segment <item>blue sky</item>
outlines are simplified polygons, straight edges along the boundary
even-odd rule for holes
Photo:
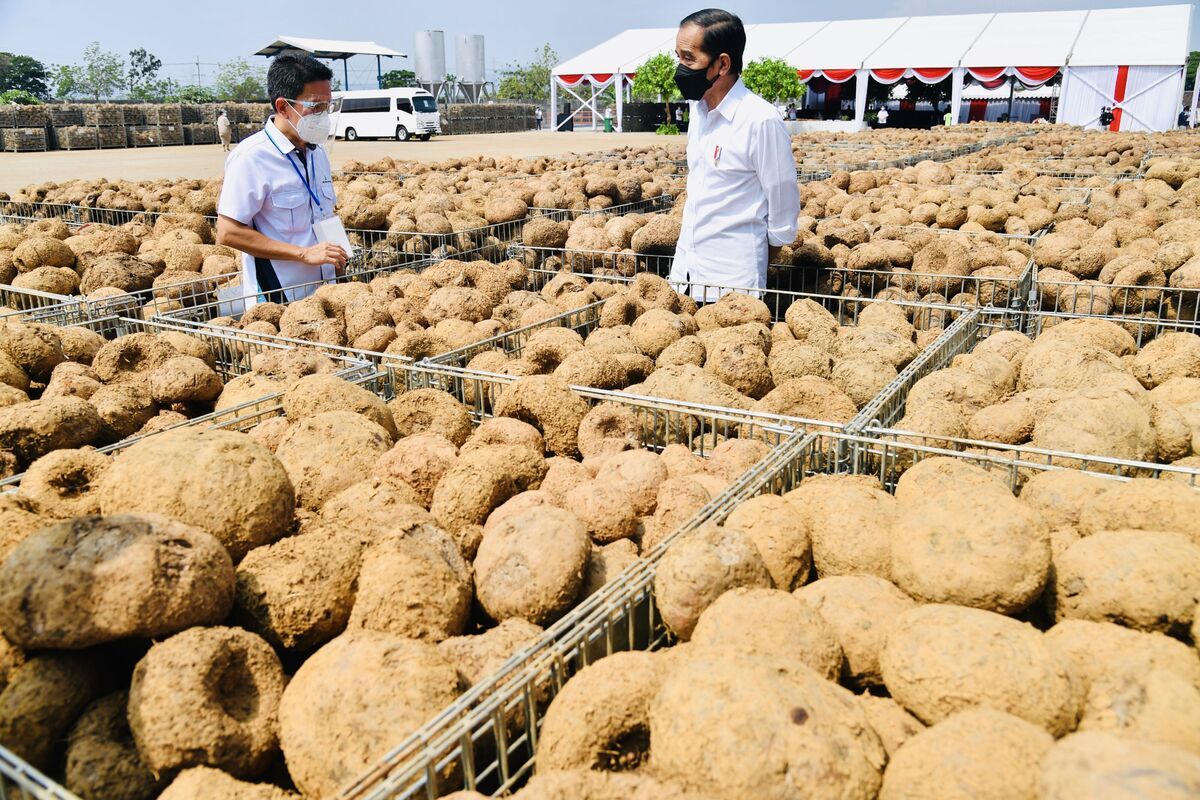
[[[563,0],[439,0],[432,2],[293,0],[289,3],[217,0],[189,3],[154,0],[117,0],[104,6],[72,0],[0,0],[0,50],[31,55],[47,63],[77,62],[89,42],[99,40],[103,48],[125,56],[132,48],[145,47],[165,62],[164,74],[185,82],[194,82],[198,59],[202,83],[211,83],[216,64],[242,55],[265,66],[266,60],[251,55],[283,33],[316,38],[369,39],[411,54],[416,30],[440,29],[446,32],[448,65],[453,72],[453,35],[478,32],[486,37],[486,61],[490,74],[514,61],[528,60],[543,43],[550,43],[564,60],[627,28],[670,26],[701,5],[695,0],[604,0],[600,4]],[[775,0],[737,0],[725,6],[750,23],[933,14],[1116,7],[1161,4],[1165,0],[1006,0],[856,0],[837,4]],[[358,56],[349,63],[351,88],[374,86],[375,59]],[[1200,18],[1191,31],[1191,49],[1200,49]],[[405,64],[393,59],[392,68],[411,68],[411,57]]]

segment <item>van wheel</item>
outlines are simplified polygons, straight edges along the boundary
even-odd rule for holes
[[[422,141],[429,141],[431,137],[432,134],[422,134],[418,136],[419,140]]]
[[[358,139],[358,134],[354,128],[347,128],[345,132],[345,139],[348,141],[354,141]]]
[[[399,141],[408,141],[411,135],[405,126],[398,126],[396,132],[395,138]]]

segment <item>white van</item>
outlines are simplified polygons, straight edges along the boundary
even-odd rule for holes
[[[414,136],[426,142],[435,133],[441,133],[439,114],[435,99],[428,91],[418,88],[395,88],[391,89],[335,92],[333,97],[343,99],[335,130],[336,137],[352,141],[361,138],[394,138],[400,141],[407,141]]]

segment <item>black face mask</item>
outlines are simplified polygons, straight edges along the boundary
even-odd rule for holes
[[[715,83],[719,76],[709,79],[706,74],[712,64],[711,62],[703,68],[697,69],[691,69],[680,63],[677,67],[675,74],[675,81],[683,98],[690,101],[698,101]]]

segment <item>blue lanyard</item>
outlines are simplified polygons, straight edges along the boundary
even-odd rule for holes
[[[301,172],[296,162],[288,154],[284,154],[282,150],[271,136],[269,131],[266,131],[267,137],[272,143],[280,154],[285,158],[292,167],[302,182],[314,204],[316,205],[321,214],[323,214],[323,208],[320,202],[311,188],[308,179]],[[270,120],[267,125],[271,125]]]

